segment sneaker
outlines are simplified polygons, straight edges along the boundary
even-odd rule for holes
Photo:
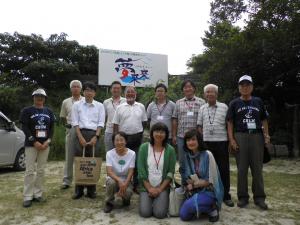
[[[32,204],[32,200],[27,200],[23,201],[23,207],[28,208],[29,206],[30,208]]]
[[[130,199],[123,199],[123,206],[130,206],[131,202],[130,203]]]
[[[263,201],[258,201],[260,202],[255,202],[255,206],[256,204],[260,209],[265,210],[269,209],[268,208],[268,205]]]
[[[62,190],[68,189],[70,186],[71,185],[63,184],[61,187]]]
[[[249,202],[247,200],[241,199],[240,199],[237,204],[238,207],[243,208],[247,206]]]
[[[35,197],[34,196],[33,201],[40,203],[47,201],[42,197]]]
[[[209,216],[209,222],[217,222],[219,219],[219,213],[215,216]]]
[[[110,203],[107,203],[105,204],[104,213],[110,213],[112,211],[113,207],[114,206]]]
[[[87,193],[87,195],[86,195],[88,198],[95,199],[97,195],[95,194],[97,193]]]
[[[224,200],[224,204],[228,206],[229,207],[234,207],[234,202],[230,199],[226,199],[228,200]]]
[[[83,193],[75,193],[72,197],[72,199],[76,200],[81,198],[83,195]]]

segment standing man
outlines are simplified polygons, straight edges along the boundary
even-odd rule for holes
[[[235,99],[230,102],[227,117],[228,134],[230,147],[235,153],[238,171],[237,188],[238,201],[237,206],[243,208],[249,203],[248,184],[248,168],[250,167],[252,178],[252,188],[254,203],[263,210],[267,210],[268,206],[265,202],[266,194],[265,196],[262,171],[263,167],[263,161],[264,143],[269,143],[270,141],[267,118],[268,114],[260,98],[252,96],[253,86],[253,82],[251,76],[245,75],[239,78],[238,86],[241,96]]]
[[[155,101],[154,101],[150,103],[147,109],[147,113],[148,121],[150,121],[150,129],[155,123],[160,122],[164,123],[168,128],[169,132],[169,137],[168,137],[170,145],[172,142],[172,116],[175,108],[175,104],[174,102],[167,99],[167,87],[163,84],[161,83],[156,86],[154,90],[155,92]]]
[[[127,136],[127,143],[126,147],[132,150],[136,153],[136,159],[138,156],[138,151],[143,139],[143,134],[144,128],[147,123],[147,117],[144,105],[140,103],[135,101],[137,96],[136,90],[134,86],[127,86],[125,89],[126,102],[120,105],[117,109],[112,122],[114,126],[114,134],[120,131],[124,132]],[[137,175],[137,167],[135,167],[133,182],[134,190],[136,190],[138,184]]]
[[[70,82],[70,88],[72,96],[64,100],[61,107],[60,116],[62,122],[66,129],[65,132],[66,132],[65,143],[65,161],[64,172],[63,183],[61,189],[65,189],[69,188],[72,182],[73,174],[73,167],[74,153],[73,144],[75,135],[75,129],[71,126],[72,120],[71,115],[72,107],[75,102],[80,101],[83,97],[80,95],[82,87],[82,83],[78,80],[74,80]]]
[[[203,140],[207,147],[212,153],[215,159],[218,166],[221,178],[224,188],[224,196],[223,200],[226,205],[233,208],[234,204],[231,199],[230,190],[230,173],[229,162],[228,141],[226,125],[226,116],[228,108],[226,104],[217,101],[218,93],[218,86],[213,84],[209,84],[204,87],[204,95],[206,99],[207,103],[202,106],[198,115],[197,125],[199,129],[199,131],[203,136]]]
[[[48,157],[49,151],[49,145],[54,132],[54,124],[55,118],[53,112],[49,108],[44,106],[47,95],[43,89],[39,88],[32,93],[33,99],[33,106],[30,106],[23,109],[20,115],[20,122],[22,125],[22,129],[26,137],[25,142],[25,158],[26,168],[24,180],[24,186],[23,197],[24,195],[23,207],[29,207],[32,205],[32,201],[43,202],[44,200],[42,196],[43,192],[43,184],[44,172]]]
[[[105,110],[103,104],[99,102],[94,100],[96,93],[96,85],[91,82],[86,82],[83,86],[83,93],[85,98],[75,103],[72,108],[72,126],[74,126],[76,133],[75,144],[75,156],[82,156],[83,152],[83,148],[85,148],[85,156],[90,157],[93,155],[93,145],[95,148],[95,156],[98,157],[100,156],[100,144],[99,137],[100,139],[101,130],[104,126],[105,118]],[[73,195],[73,199],[78,199],[82,197],[84,193],[84,185],[75,185],[75,194]],[[92,198],[96,198],[96,185],[88,185],[87,188],[87,197]]]
[[[116,108],[121,104],[127,101],[126,100],[125,98],[121,97],[122,89],[121,83],[118,81],[113,81],[111,85],[111,91],[112,97],[108,99],[105,100],[103,104],[105,108],[106,117],[107,117],[106,121],[106,125],[104,139],[106,152],[114,148],[113,142],[112,141],[113,131],[113,127],[112,120],[116,111]]]
[[[196,87],[194,82],[191,80],[184,80],[181,86],[181,89],[185,97],[181,99],[177,100],[174,112],[172,118],[172,141],[174,145],[178,144],[177,145],[179,164],[180,168],[179,169],[180,174],[182,175],[184,166],[184,160],[185,152],[183,148],[184,144],[184,137],[185,133],[191,129],[197,129],[197,121],[198,115],[200,108],[206,102],[201,98],[195,96]]]

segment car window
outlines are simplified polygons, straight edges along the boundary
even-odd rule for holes
[[[7,126],[7,122],[4,118],[0,117],[0,129],[5,129]]]

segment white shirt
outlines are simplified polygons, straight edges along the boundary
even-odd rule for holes
[[[61,119],[62,118],[66,118],[67,122],[67,124],[71,124],[72,122],[71,111],[72,113],[72,107],[75,102],[82,100],[83,96],[80,96],[78,100],[76,100],[72,97],[65,99],[62,103],[60,114]]]
[[[112,167],[113,172],[124,181],[125,180],[127,179],[128,174],[128,170],[131,168],[135,168],[135,161],[136,155],[135,157],[135,152],[130,149],[128,149],[127,153],[123,156],[118,155],[115,148],[110,150],[106,153],[106,166]]]
[[[72,126],[79,126],[80,129],[84,128],[87,129],[97,130],[98,127],[104,127],[105,117],[105,110],[103,104],[97,101],[93,100],[91,104],[86,102],[85,98],[73,104],[72,111]]]
[[[148,168],[148,178],[149,182],[153,187],[157,187],[161,184],[162,180],[163,167],[164,163],[164,149],[162,152],[158,152],[154,151],[152,146],[150,143],[148,146],[148,156],[147,160]],[[154,156],[155,153],[155,158]]]
[[[228,108],[226,104],[218,102],[213,106],[209,106],[209,104],[207,103],[203,105],[200,109],[198,116],[197,123],[197,125],[201,126],[203,130],[203,140],[206,141],[226,141],[228,140],[226,127],[226,116]]]
[[[134,102],[134,104],[130,105],[126,102],[117,107],[112,123],[115,124],[119,125],[119,131],[125,132],[125,133],[129,135],[139,133],[143,131],[143,127],[142,122],[146,122],[147,121],[147,117],[144,105],[138,102]]]
[[[113,127],[112,120],[114,116],[116,109],[119,105],[126,102],[126,98],[120,97],[119,101],[114,103],[113,98],[106,99],[103,103],[105,110],[105,111],[107,118],[106,123],[106,127],[105,132],[108,133],[113,133]]]

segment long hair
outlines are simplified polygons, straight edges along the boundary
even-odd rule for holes
[[[202,136],[196,129],[192,129],[188,131],[187,131],[184,136],[184,149],[185,151],[189,151],[190,150],[187,146],[187,141],[192,138],[195,137],[196,137],[196,138],[198,142],[198,149],[199,151],[203,151],[205,150],[203,141]]]
[[[154,131],[164,131],[165,133],[165,139],[164,139],[162,144],[164,148],[166,146],[168,142],[169,132],[168,128],[165,124],[161,122],[158,122],[156,123],[151,127],[150,132],[150,143],[153,147],[154,143],[154,139],[153,134]]]

